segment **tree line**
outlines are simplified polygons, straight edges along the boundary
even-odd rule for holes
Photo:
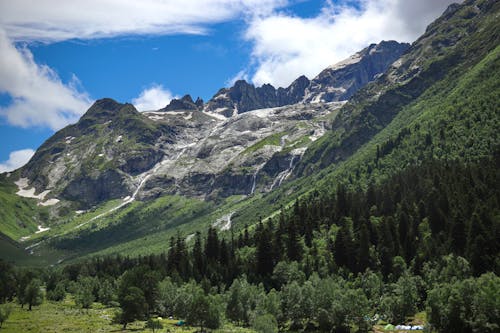
[[[497,153],[492,158],[475,163],[430,160],[407,169],[378,184],[369,184],[365,190],[354,190],[340,183],[331,194],[315,192],[298,200],[275,217],[259,222],[236,233],[219,234],[214,227],[209,227],[206,234],[197,233],[191,246],[181,234],[170,239],[166,253],[134,258],[111,256],[95,258],[58,269],[38,271],[18,269],[2,262],[0,293],[1,302],[14,299],[30,307],[39,303],[41,297],[32,293],[44,283],[48,300],[61,301],[69,291],[79,306],[88,307],[95,301],[122,309],[115,319],[124,325],[136,319],[146,319],[154,315],[175,316],[201,328],[216,328],[225,320],[266,332],[280,330],[310,330],[347,332],[354,327],[360,331],[367,331],[378,317],[397,324],[419,311],[426,310],[430,324],[440,331],[467,332],[471,331],[494,332],[499,329],[499,259],[500,213],[499,158]]]

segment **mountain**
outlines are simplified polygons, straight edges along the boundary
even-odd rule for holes
[[[497,59],[495,54],[499,41],[493,17],[499,6],[493,1],[465,1],[463,6],[451,5],[443,15],[428,27],[426,31],[383,75],[360,91],[344,106],[332,125],[332,130],[317,145],[308,150],[296,171],[299,175],[307,174],[348,159],[364,145],[374,139],[390,125],[393,136],[414,126],[421,127],[431,135],[451,131],[457,140],[465,145],[460,149],[465,149],[466,145],[464,141],[470,131],[471,122],[466,126],[467,130],[462,129],[463,124],[458,121],[466,118],[473,123],[478,123],[478,119],[469,119],[474,114],[469,110],[476,110],[484,116],[489,115],[490,119],[499,119],[492,108],[480,108],[469,100],[473,90],[479,92],[478,86],[484,86],[485,90],[478,95],[488,106],[497,91],[486,86],[497,81],[497,76],[492,76],[486,81],[471,85],[469,75],[475,74],[482,61],[493,60],[487,66],[495,68]],[[494,133],[496,128],[487,123],[484,131]],[[444,122],[454,120],[447,130],[444,126]],[[452,158],[458,153],[454,152],[441,158]],[[456,119],[458,111],[462,114],[463,119]],[[400,163],[412,163],[406,157]],[[494,138],[489,145],[491,149],[495,144]],[[436,118],[429,119],[432,110]],[[479,140],[490,140],[480,135]],[[442,104],[442,110],[435,107]],[[457,91],[465,94],[461,97]]]
[[[171,101],[165,108],[155,111],[140,113],[130,104],[122,104],[110,99],[98,100],[77,123],[58,132],[40,147],[29,163],[20,170],[19,187],[26,191],[33,187],[37,195],[43,193],[42,205],[58,204],[62,200],[70,203],[76,209],[87,209],[111,199],[127,198],[131,200],[157,197],[166,194],[178,194],[193,197],[214,199],[234,195],[248,195],[258,191],[270,191],[282,184],[309,145],[322,135],[340,104],[301,103],[312,82],[302,75],[286,89],[265,85],[258,88],[243,81],[237,81],[231,89],[222,89],[205,106],[199,97],[195,103],[189,94]],[[329,91],[342,84],[351,92],[359,89],[400,55],[408,45],[395,42],[384,42],[372,45],[353,56],[359,62],[345,61],[340,65],[329,67],[313,81],[309,95],[322,90]],[[237,110],[219,112],[221,105],[236,105]],[[322,79],[327,71],[331,80]],[[220,97],[229,95],[230,101]]]
[[[194,102],[189,94],[184,96],[180,99],[172,99],[170,103],[163,109],[160,109],[166,111],[188,110],[197,110],[202,108],[203,106],[203,101],[202,99],[198,97],[196,101],[197,102]]]
[[[166,239],[178,232],[189,241],[200,230],[211,224],[222,231],[231,230],[237,233],[247,225],[279,214],[280,207],[288,207],[298,198],[304,198],[316,193],[329,193],[340,184],[361,191],[377,184],[377,193],[385,191],[381,184],[395,175],[423,164],[446,168],[446,162],[455,161],[467,170],[467,163],[478,163],[495,155],[499,146],[498,96],[500,41],[496,19],[500,10],[497,1],[480,0],[451,6],[410,46],[389,42],[372,45],[340,64],[327,68],[312,81],[302,76],[286,89],[267,85],[257,88],[241,80],[231,88],[223,89],[202,107],[188,95],[157,111],[138,113],[131,104],[123,104],[107,99],[97,101],[77,123],[61,130],[43,144],[25,167],[1,178],[6,199],[1,204],[11,208],[19,203],[13,199],[16,192],[24,196],[36,197],[22,206],[21,222],[37,210],[45,210],[23,228],[8,214],[9,225],[16,230],[4,234],[24,240],[28,250],[58,258],[78,257],[99,253],[118,253],[141,254],[164,251]],[[37,223],[53,229],[35,234]],[[347,102],[326,102],[344,97],[353,94]],[[389,56],[391,47],[399,55]]]
[[[393,41],[383,41],[378,44],[372,44],[349,58],[325,69],[316,77],[312,80],[306,89],[303,102],[316,102],[320,101],[325,102],[348,100],[355,92],[384,73],[394,61],[395,61],[408,49],[410,45],[406,43],[400,43]]]
[[[206,105],[204,111],[217,113],[229,117],[235,114],[242,113],[256,109],[283,106],[298,103],[345,101],[359,89],[386,71],[389,66],[405,52],[409,44],[392,41],[383,41],[378,44],[372,44],[349,58],[324,70],[315,78],[311,81],[304,76],[300,76],[286,88],[275,88],[269,83],[257,88],[243,80],[236,81],[233,87],[220,89]]]

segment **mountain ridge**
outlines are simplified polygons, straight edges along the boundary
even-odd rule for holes
[[[297,103],[332,102],[348,100],[356,91],[381,74],[398,58],[404,53],[410,44],[405,43],[399,43],[395,41],[383,41],[377,44],[372,44],[343,61],[330,66],[323,70],[312,81],[303,75],[294,80],[287,88],[280,87],[276,89],[270,83],[257,87],[242,80],[237,80],[232,87],[220,89],[204,106],[205,111],[221,114],[226,117],[256,109],[291,105]]]

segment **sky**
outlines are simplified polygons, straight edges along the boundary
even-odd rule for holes
[[[166,106],[171,99],[188,94],[208,100],[221,88],[231,86],[237,79],[244,79],[258,86],[265,83],[285,87],[301,74],[312,78],[326,67],[344,59],[372,43],[388,40],[412,42],[425,31],[426,26],[438,17],[454,1],[448,0],[145,0],[68,0],[0,0],[0,172],[11,171],[25,164],[40,145],[56,131],[77,121],[95,100],[106,97],[134,104],[139,111],[155,110]]]

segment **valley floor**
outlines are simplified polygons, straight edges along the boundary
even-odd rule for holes
[[[5,333],[34,333],[87,332],[92,333],[103,332],[153,332],[151,328],[146,328],[146,321],[136,321],[127,325],[127,329],[123,330],[121,324],[116,324],[112,323],[112,319],[117,308],[105,307],[99,303],[94,303],[90,309],[82,309],[76,306],[74,301],[71,297],[67,297],[64,301],[60,302],[45,301],[42,305],[33,307],[32,311],[28,311],[26,304],[23,309],[18,303],[10,303],[12,311],[9,317],[0,328],[0,332]],[[161,319],[163,329],[156,329],[155,332],[182,333],[193,333],[199,331],[199,327],[179,327],[175,324],[179,321],[175,319]],[[227,322],[222,328],[214,330],[208,330],[212,333],[256,333],[250,328],[237,327]],[[406,330],[385,330],[386,323],[381,321],[373,327],[371,332],[380,333],[384,333],[389,332],[393,333],[406,332]],[[415,325],[417,324],[422,325],[426,325],[425,311],[416,315],[411,321]]]
[[[23,309],[19,304],[11,303],[12,308],[12,312],[9,317],[0,328],[0,332],[5,333],[51,333],[70,332],[79,333],[86,332],[90,333],[119,332],[152,332],[151,328],[145,328],[147,322],[143,321],[137,321],[128,324],[126,330],[122,330],[122,324],[112,324],[113,315],[117,308],[113,308],[105,307],[99,303],[94,303],[90,309],[82,309],[76,306],[74,301],[71,297],[67,297],[63,302],[44,301],[43,305],[33,307],[32,311],[28,311],[26,304]],[[192,333],[199,330],[199,327],[177,327],[175,324],[179,321],[174,319],[162,319],[161,322],[164,328],[155,330],[155,332],[184,333]],[[209,330],[213,333],[254,333],[256,332],[248,328],[235,327],[230,324],[226,324],[222,328],[215,330]]]

